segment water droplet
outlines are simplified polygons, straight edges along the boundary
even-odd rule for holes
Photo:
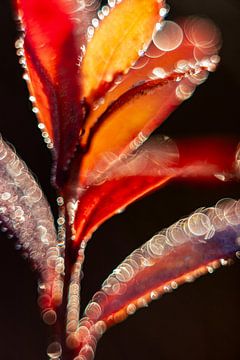
[[[214,271],[214,270],[212,266],[207,266],[207,270],[211,275]]]
[[[94,27],[93,26],[89,26],[87,30],[88,37],[91,38],[93,37],[94,33]]]
[[[30,79],[28,74],[26,72],[23,76],[23,78],[25,81],[29,81]],[[19,60],[20,64],[24,64],[25,63],[23,60],[20,62]],[[22,59],[24,58],[20,58]]]
[[[18,49],[16,52],[17,56],[21,57],[24,56],[24,50],[22,49]]]
[[[122,214],[125,210],[127,208],[118,208],[120,209],[116,210],[116,214]]]
[[[166,243],[166,236],[162,235],[155,235],[148,243],[148,248],[153,255],[154,256],[160,256],[163,254],[164,250],[164,246]]]
[[[126,310],[128,315],[131,315],[135,313],[137,308],[136,308],[135,304],[130,304],[127,306],[127,310]]]
[[[153,42],[149,45],[149,46],[147,50],[146,51],[146,56],[150,57],[151,58],[156,58],[160,57],[165,54],[165,52],[160,50],[160,49],[157,48]]]
[[[60,206],[64,205],[64,201],[63,197],[59,197],[58,196],[57,201],[58,206]]]
[[[43,320],[47,325],[51,325],[55,324],[55,323],[57,319],[57,315],[55,311],[51,309],[52,310],[47,310],[47,311],[43,313],[42,318],[43,316]]]
[[[106,5],[102,7],[102,12],[104,16],[108,16],[110,11],[109,7]]]
[[[95,325],[95,329],[98,334],[101,335],[107,330],[107,327],[105,322],[101,320],[102,321],[98,321]]]
[[[143,57],[139,56],[141,57],[131,66],[131,68],[137,70],[135,69],[140,69],[147,65],[148,61],[149,63],[149,58],[145,56],[141,56]]]
[[[138,298],[137,305],[140,307],[147,307],[148,305],[148,304],[145,298],[140,298],[139,300]]]
[[[36,100],[37,99],[33,96],[30,96],[29,99],[31,102],[35,102]],[[39,125],[40,125],[40,124],[39,123]]]
[[[172,283],[171,281],[171,286],[173,290],[174,288],[174,290],[178,288],[178,286],[177,282],[173,281]]]
[[[212,55],[210,59],[211,62],[215,64],[218,64],[219,63],[221,59],[219,55]]]
[[[43,123],[39,123],[38,126],[39,129],[42,130],[46,127],[45,126]]]
[[[204,235],[209,232],[212,226],[209,218],[206,214],[200,213],[195,213],[189,217],[188,222],[188,226],[189,230],[193,233],[193,235],[199,236]]]
[[[189,82],[188,84],[184,82],[183,81],[176,89],[176,97],[181,101],[188,100],[186,99],[190,98],[194,91],[195,87],[192,83],[191,86]],[[175,81],[180,81],[183,79],[180,77],[175,79],[177,80]]]
[[[2,200],[4,200],[5,201],[10,199],[11,198],[11,194],[8,192],[4,192],[1,196]]]
[[[168,75],[164,69],[159,67],[157,67],[153,69],[152,74],[150,77],[156,79],[156,78],[163,79]]]
[[[58,225],[63,225],[65,222],[65,218],[63,217],[59,217],[57,220]]]
[[[37,107],[33,107],[32,110],[32,112],[36,114],[39,113],[39,109]]]
[[[101,316],[102,310],[99,304],[95,302],[91,302],[87,307],[85,311],[87,317],[88,316],[90,319],[95,320],[96,320]]]
[[[150,297],[153,301],[154,300],[158,299],[159,295],[157,291],[153,291],[150,293]]]
[[[224,259],[220,259],[220,262],[222,266],[226,266],[228,263],[228,261]]]
[[[116,4],[116,0],[108,0],[108,5],[112,8],[114,8]]]
[[[157,48],[163,51],[171,51],[175,49],[180,46],[183,40],[183,32],[180,26],[174,22],[172,21],[165,21],[163,26],[159,31],[156,27],[156,29],[153,34],[153,38],[152,38],[154,43]]]
[[[18,49],[23,48],[24,44],[24,42],[23,38],[20,38],[16,40],[15,44],[15,48]]]
[[[138,51],[138,55],[141,57],[145,55],[145,51],[142,49]]]
[[[92,24],[94,28],[97,28],[99,25],[99,20],[97,18],[93,18],[92,20]]]
[[[60,357],[62,353],[62,348],[60,343],[56,341],[57,342],[53,342],[48,346],[47,351],[47,355],[48,355],[50,359],[56,359]]]
[[[98,12],[98,17],[101,21],[102,20],[104,19],[104,15],[102,11],[100,9]]]
[[[170,9],[164,7],[160,9],[159,13],[161,17],[164,17],[168,14],[169,10]]]

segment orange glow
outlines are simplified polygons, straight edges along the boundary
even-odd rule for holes
[[[122,74],[129,69],[133,62],[137,60],[139,56],[138,52],[147,44],[150,42],[154,26],[159,19],[159,10],[163,5],[164,1],[148,0],[125,0],[115,6],[107,17],[101,22],[101,26],[96,30],[92,40],[88,44],[82,67],[83,79],[84,83],[83,90],[84,96],[90,99],[102,96],[117,75]]]
[[[83,178],[93,169],[103,153],[110,151],[118,155],[124,152],[129,152],[128,146],[141,132],[145,138],[159,125],[180,102],[176,97],[175,91],[179,83],[172,80],[157,80],[151,81],[141,86],[141,85],[131,90],[118,99],[102,116],[99,120],[96,133],[92,128],[92,136],[90,148],[83,160],[81,173]]]
[[[169,281],[158,287],[154,289],[151,289],[151,291],[156,291],[157,295],[156,299],[167,292],[163,289],[166,287],[171,286],[172,283],[176,283],[178,286],[183,284],[189,281],[190,278],[195,279],[208,273],[208,267],[212,267],[213,269],[217,269],[220,265],[219,261],[215,260],[210,262],[207,264],[201,266],[197,269],[186,273]],[[103,320],[107,323],[108,328],[116,324],[125,320],[129,316],[127,312],[128,304],[127,304],[118,311],[112,314]],[[148,292],[148,293],[141,296],[141,300],[142,298],[148,305],[152,300],[150,294],[152,292]],[[130,301],[132,305],[133,303],[136,307],[136,309],[139,309],[139,298]]]
[[[197,18],[194,17],[189,20],[180,21],[178,26],[182,27],[183,37],[183,41],[176,49],[169,51],[162,51],[158,49],[152,41],[144,56],[140,58],[136,65],[130,68],[129,72],[125,75],[118,77],[114,83],[113,88],[104,95],[104,102],[97,101],[96,106],[92,105],[92,106],[84,127],[85,131],[84,135],[80,139],[80,143],[85,147],[91,129],[98,119],[110,105],[114,101],[133,86],[142,81],[147,81],[156,78],[159,71],[162,71],[163,78],[169,76],[177,69],[185,64],[196,64],[196,62],[206,58],[206,51],[209,58],[217,52],[220,41],[220,36],[215,26],[207,20],[201,21]],[[189,42],[189,33],[194,30],[194,25],[198,25],[197,34],[203,33],[201,43],[191,40]],[[211,42],[208,40],[213,32],[215,35]],[[189,24],[191,19],[191,27]],[[205,43],[205,48],[202,47]],[[207,48],[206,41],[208,45]],[[182,69],[184,72],[184,67]]]
[[[31,95],[32,97],[33,95],[35,99],[38,99],[38,107],[40,111],[36,114],[38,118],[39,121],[44,124],[47,132],[52,142],[53,142],[54,138],[51,110],[49,100],[50,102],[50,98],[47,94],[49,90],[49,88],[47,92],[44,85],[38,75],[33,65],[32,64],[30,57],[26,54],[26,58],[28,66],[28,71],[30,79],[27,84],[28,84],[28,88]]]
[[[137,177],[124,178],[105,182],[103,185],[92,187],[82,196],[79,204],[75,222],[76,233],[75,236],[75,245],[78,245],[84,238],[88,238],[92,235],[93,231],[109,218],[115,214],[119,209],[123,208],[148,193],[166,184],[171,178],[170,176],[161,176],[157,177],[143,176],[145,177],[135,176]]]

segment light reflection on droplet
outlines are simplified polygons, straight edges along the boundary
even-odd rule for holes
[[[108,16],[109,15],[109,11],[110,11],[108,6],[106,5],[102,7],[102,12],[104,16]]]
[[[43,313],[42,318],[43,316],[43,321],[48,325],[52,325],[56,322],[57,318],[56,312],[55,311],[50,309],[50,310],[47,311]]]
[[[158,58],[165,54],[165,52],[157,48],[153,42],[151,42],[151,43],[146,51],[145,55],[150,58]]]
[[[56,359],[60,357],[62,353],[62,349],[60,343],[56,341],[56,342],[51,343],[48,347],[47,350],[47,354],[50,358],[51,359]]]
[[[108,5],[112,8],[115,6],[116,2],[115,0],[108,0]]]
[[[219,63],[221,59],[219,55],[212,55],[210,59],[212,63],[218,64]]]
[[[99,20],[97,18],[93,18],[92,21],[93,28],[94,26],[96,29],[99,25]]]
[[[159,13],[161,17],[165,17],[168,13],[169,12],[169,8],[163,7],[161,8]]]
[[[203,18],[199,18],[195,17],[196,18],[191,18],[188,20],[186,22],[185,28],[186,34],[190,41],[195,45],[202,48],[209,48],[214,45],[216,44],[218,37],[219,39],[219,34],[218,30],[215,25],[211,20]]]
[[[165,79],[163,78],[167,77],[168,74],[166,72],[163,68],[157,67],[158,68],[154,68],[151,75],[149,77],[152,79]]]
[[[102,11],[100,9],[97,14],[98,14],[98,18],[101,20],[105,19],[104,18],[104,15]]]
[[[87,317],[88,316],[90,319],[97,320],[101,315],[102,310],[99,304],[95,302],[91,302],[87,307],[85,311]]]
[[[144,67],[146,64],[147,66],[148,61],[149,61],[148,57],[144,56],[143,56],[139,58],[138,61],[131,66],[132,69],[140,69]]]
[[[180,26],[174,22],[170,21],[165,21],[163,28],[159,30],[155,30],[153,34],[153,38],[152,39],[157,48],[163,51],[171,51],[175,49],[179,46],[180,46],[183,40],[183,32]]]
[[[186,100],[191,97],[195,88],[193,85],[192,87],[190,83],[182,82],[176,89],[176,95],[179,100],[182,101]]]
[[[149,242],[149,249],[152,253],[155,256],[159,256],[163,254],[164,250],[164,245],[166,242],[166,237],[163,235],[155,235]]]
[[[204,235],[209,232],[209,231],[211,228],[211,223],[209,218],[206,214],[200,213],[196,213],[192,215],[191,215],[188,220],[188,225],[189,229],[194,235],[199,236]]]
[[[135,313],[137,308],[136,307],[134,304],[129,304],[127,307],[127,314],[130,315],[134,314]]]

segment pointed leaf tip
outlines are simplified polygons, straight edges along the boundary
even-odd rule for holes
[[[49,148],[54,148],[55,152],[54,160],[56,160],[54,168],[59,175],[68,165],[78,143],[79,132],[83,121],[83,110],[79,102],[81,90],[79,85],[78,76],[78,57],[80,52],[77,47],[76,33],[76,27],[71,15],[71,10],[75,1],[37,0],[17,0],[16,5],[19,16],[22,22],[24,31],[24,37],[22,38],[24,55],[22,59],[26,73],[26,78],[31,95],[33,106],[33,110],[37,115],[44,133],[44,137]]]
[[[130,67],[139,57],[139,52],[148,45],[151,40],[154,27],[161,17],[159,13],[160,9],[164,6],[164,1],[150,0],[124,0],[115,4],[115,7],[109,9],[110,13],[102,21],[99,26],[95,31],[93,38],[89,41],[83,61],[83,88],[84,96],[93,99],[102,96],[113,81],[116,76],[127,71]]]

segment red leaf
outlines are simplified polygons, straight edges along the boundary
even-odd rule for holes
[[[44,130],[49,136],[54,145],[55,152],[55,156],[57,163],[57,172],[60,173],[67,165],[73,154],[78,142],[79,131],[83,123],[84,116],[82,107],[79,102],[81,91],[79,87],[79,72],[77,64],[80,53],[77,48],[77,43],[75,33],[75,25],[70,15],[74,2],[70,1],[42,0],[43,1],[33,0],[29,1],[25,0],[17,0],[17,8],[22,19],[25,33],[24,42],[24,47],[28,73],[30,78],[29,87],[31,94],[36,100],[35,107],[40,122],[44,124]]]
[[[91,338],[89,345],[93,342],[93,338],[97,341],[108,327],[126,319],[130,315],[134,314],[137,309],[146,306],[150,302],[157,299],[165,293],[171,292],[184,282],[192,281],[208,272],[212,272],[220,266],[228,263],[228,259],[232,258],[240,248],[238,239],[240,231],[239,225],[240,213],[239,201],[229,200],[218,202],[216,206],[211,208],[198,210],[187,218],[181,220],[154,236],[146,243],[129,255],[112,273],[104,282],[100,291],[95,294],[85,310],[85,317],[80,321],[78,330],[72,336],[72,343],[80,350],[79,355],[84,355],[88,347],[88,342]],[[84,338],[83,334],[87,332],[90,335]]]
[[[237,139],[230,139],[226,138],[220,139],[210,137],[205,139],[185,140],[177,140],[179,154],[177,147],[167,139],[163,141],[158,140],[147,142],[140,149],[135,156],[123,158],[118,158],[112,153],[105,155],[99,163],[94,172],[89,175],[85,188],[80,186],[78,196],[75,190],[77,185],[73,187],[72,192],[67,192],[67,197],[75,202],[79,200],[75,210],[71,212],[75,239],[75,245],[77,245],[83,240],[89,238],[99,225],[128,205],[152,191],[157,189],[166,184],[169,180],[178,178],[185,179],[191,178],[194,179],[208,178],[213,179],[227,180],[232,177],[236,176],[235,159],[236,153]]]

